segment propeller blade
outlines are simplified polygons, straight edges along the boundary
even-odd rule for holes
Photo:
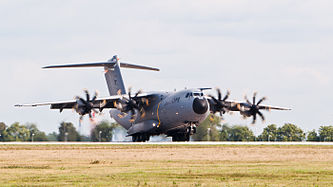
[[[257,92],[254,92],[253,97],[253,104],[252,102],[253,106],[256,102],[256,98]]]
[[[80,101],[86,105],[88,105],[87,100],[86,102],[83,98],[79,98]]]
[[[86,100],[89,101],[90,101],[90,95],[87,89],[84,90],[84,91],[86,95]]]
[[[207,95],[212,98],[216,105],[218,102],[218,101],[214,96],[210,95]]]
[[[264,123],[265,119],[265,118],[263,114],[259,111],[258,112],[258,113]]]
[[[143,92],[140,90],[135,94],[135,98],[140,94]]]
[[[217,87],[218,99],[219,100],[221,101],[222,97],[221,90],[218,88]]]
[[[267,99],[268,98],[264,97],[258,101],[257,105],[261,104],[261,103]]]
[[[130,87],[129,86],[128,92],[129,100],[131,100],[131,92],[132,88]]]
[[[253,118],[252,124],[255,124],[256,122],[256,113],[255,115],[254,113]]]
[[[97,98],[98,96],[98,91],[95,91],[95,94],[92,100],[93,103]]]
[[[252,104],[248,99],[246,95],[245,94],[244,98],[249,105],[253,105]]]
[[[230,95],[230,91],[228,90],[226,95],[223,99],[222,101],[226,101],[229,97]]]

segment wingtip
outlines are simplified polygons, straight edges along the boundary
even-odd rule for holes
[[[54,66],[43,66],[42,69],[49,69],[53,67]]]

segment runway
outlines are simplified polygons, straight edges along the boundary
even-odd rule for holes
[[[142,142],[138,143],[130,142],[1,142],[0,145],[304,145],[325,146],[333,146],[333,142]]]

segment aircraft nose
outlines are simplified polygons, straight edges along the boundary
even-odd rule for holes
[[[207,112],[208,108],[208,104],[206,100],[204,99],[195,98],[193,102],[193,109],[195,113],[199,114],[203,114]]]

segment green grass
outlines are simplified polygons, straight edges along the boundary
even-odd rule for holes
[[[0,146],[0,186],[7,186],[109,186],[333,186],[333,146],[327,146],[220,146],[211,146],[193,145],[189,146],[179,145],[174,146],[166,145],[77,145],[26,145]]]

